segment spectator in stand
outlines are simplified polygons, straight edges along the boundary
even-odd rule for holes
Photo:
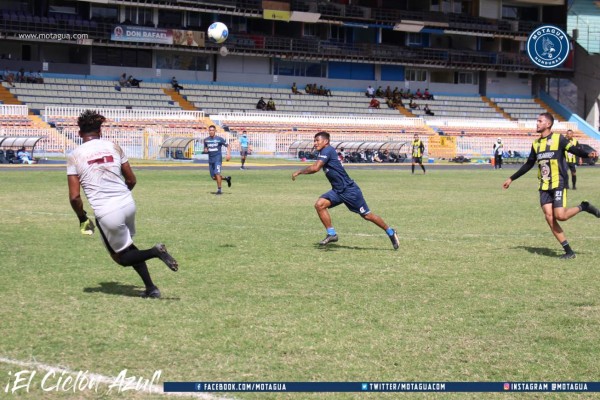
[[[426,103],[423,110],[424,111],[426,115],[433,116],[435,115],[430,109]]]
[[[404,98],[407,99],[413,99],[414,97],[414,96],[411,92],[410,88],[408,88],[404,94]]]
[[[139,80],[138,80],[132,77],[134,76],[130,75],[128,78],[127,82],[130,87],[136,87],[140,88],[139,83],[143,81]]]
[[[17,82],[22,83],[26,83],[25,77],[25,73],[24,68],[20,68],[17,74],[16,78]]]
[[[399,95],[399,91],[398,87],[395,87],[395,88],[392,93],[392,97],[394,98],[398,96]]]
[[[420,105],[418,105],[415,101],[414,103],[412,97],[410,100],[409,107],[414,110],[415,109],[417,109],[421,110]]]
[[[119,85],[122,87],[128,87],[129,85],[127,79],[126,73],[123,73],[119,79]]]
[[[424,94],[423,93],[423,98],[426,100],[435,100],[433,95],[430,93],[428,88],[426,88]]]
[[[298,91],[297,87],[295,82],[293,82],[291,89],[292,93],[295,94],[302,94],[302,93]]]
[[[388,107],[394,109],[392,108],[396,108],[395,107],[393,100],[394,99],[389,98],[386,98],[386,103]]]
[[[423,95],[420,90],[420,88],[418,88],[415,94],[415,97],[419,99],[420,99],[424,96]]]
[[[178,92],[182,89],[184,89],[184,87],[178,84],[178,82],[175,76],[173,76],[171,80],[171,84],[173,89],[177,92]]]
[[[365,95],[368,97],[374,97],[375,92],[372,86],[369,85],[366,91]]]
[[[272,96],[267,103],[266,110],[269,111],[276,111],[275,103],[273,99],[272,100]]]
[[[397,106],[404,107],[401,96],[398,94],[399,95],[395,96],[393,100],[394,108],[399,107]]]
[[[267,108],[267,103],[265,102],[263,97],[261,97],[257,103],[256,108],[260,110],[266,110]]]
[[[381,86],[379,86],[375,92],[375,96],[378,97],[384,97],[384,92]]]
[[[33,73],[30,69],[30,71],[24,73],[24,82],[29,83],[34,83]]]
[[[369,108],[373,108],[378,109],[380,108],[380,103],[377,99],[373,98],[372,98],[369,105]]]
[[[306,84],[305,88],[305,92],[308,94],[311,94],[311,90],[312,90],[311,84]]]
[[[35,83],[38,83],[43,84],[44,82],[43,76],[41,72],[42,71],[39,71],[35,73],[34,74]]]
[[[385,97],[390,98],[392,97],[392,91],[389,85],[388,85],[385,91]]]
[[[15,87],[14,83],[15,77],[14,73],[13,73],[7,69],[5,69],[3,75],[3,80],[13,87]]]
[[[326,96],[331,96],[331,91],[328,89],[323,87],[323,85],[321,85],[319,89],[319,94]]]

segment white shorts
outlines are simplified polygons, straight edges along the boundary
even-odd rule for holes
[[[135,223],[136,205],[132,202],[107,214],[101,218],[96,220],[99,231],[108,250],[111,254],[121,252],[134,243],[132,238],[135,234]]]

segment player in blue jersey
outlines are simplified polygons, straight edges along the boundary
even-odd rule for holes
[[[245,171],[245,163],[249,150],[249,143],[247,135],[246,130],[243,130],[241,135],[239,139],[240,147],[241,165],[240,169]]]
[[[320,196],[315,204],[315,208],[321,221],[327,230],[327,236],[319,244],[323,246],[339,240],[332,223],[328,209],[343,203],[351,211],[359,214],[366,220],[372,222],[384,230],[390,239],[395,250],[399,249],[399,239],[396,231],[384,222],[382,218],[372,213],[367,205],[360,188],[348,175],[338,158],[337,152],[330,144],[330,136],[328,132],[318,132],[314,138],[314,147],[319,153],[316,161],[312,165],[292,173],[292,181],[300,174],[314,174],[322,168],[333,189]]]
[[[226,180],[228,187],[231,187],[231,176],[227,176],[222,178],[221,174],[222,160],[222,147],[224,146],[227,148],[226,161],[231,160],[230,149],[224,138],[216,135],[216,127],[212,124],[209,128],[209,137],[204,140],[204,153],[209,154],[209,169],[211,178],[217,182],[217,191],[215,194],[219,195],[222,194],[221,187],[221,183],[223,179]]]

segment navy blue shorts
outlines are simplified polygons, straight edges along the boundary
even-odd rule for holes
[[[363,196],[362,192],[358,186],[349,186],[341,193],[331,190],[319,197],[329,200],[331,203],[330,209],[343,203],[351,211],[364,216],[370,213],[370,210]]]
[[[556,190],[539,191],[540,195],[540,205],[542,206],[546,204],[552,204],[554,208],[567,208],[567,189],[554,189]]]
[[[213,178],[217,175],[221,175],[221,167],[222,163],[221,162],[217,162],[213,163],[209,162],[209,171],[212,178]]]

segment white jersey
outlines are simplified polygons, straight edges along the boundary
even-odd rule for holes
[[[129,161],[120,146],[109,141],[94,139],[84,143],[73,151],[69,156],[67,162],[67,175],[77,175],[86,196],[97,218],[101,218],[110,212],[134,202],[131,192],[124,181],[121,171],[121,165]]]

